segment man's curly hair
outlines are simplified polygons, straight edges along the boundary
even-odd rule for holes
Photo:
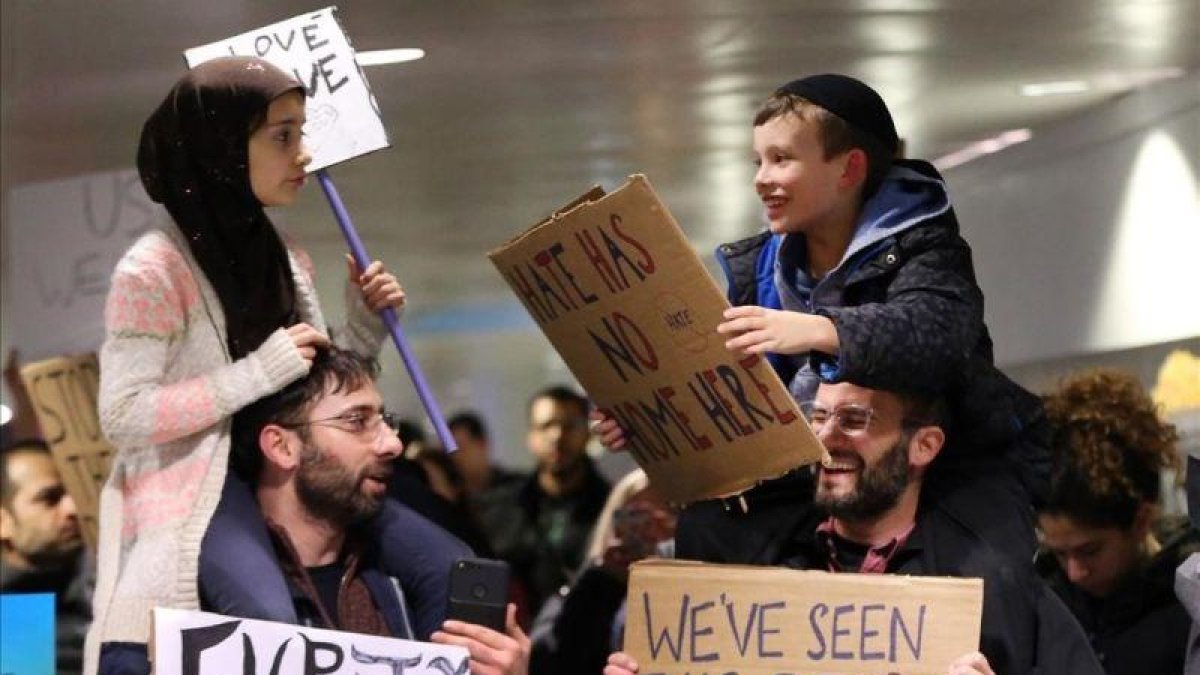
[[[1160,495],[1160,474],[1165,469],[1180,469],[1181,461],[1176,445],[1178,437],[1175,427],[1160,418],[1155,404],[1139,381],[1131,374],[1114,370],[1101,369],[1082,373],[1063,381],[1057,389],[1045,397],[1046,413],[1052,428],[1053,463],[1050,495],[1041,512],[1066,515],[1078,522],[1096,527],[1116,527],[1127,529],[1132,525],[1141,504],[1157,502]]]

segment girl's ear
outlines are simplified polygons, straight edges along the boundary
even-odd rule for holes
[[[258,438],[259,448],[263,454],[265,461],[281,470],[288,471],[293,470],[298,466],[301,444],[296,433],[276,424],[267,424],[261,430]]]
[[[945,442],[945,431],[939,426],[923,426],[914,431],[909,444],[909,461],[911,465],[919,467],[926,467],[933,461],[940,452]]]

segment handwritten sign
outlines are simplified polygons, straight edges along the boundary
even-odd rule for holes
[[[681,503],[733,493],[822,457],[824,450],[808,428],[792,398],[764,358],[739,356],[727,351],[715,329],[728,303],[645,178],[638,174],[610,195],[597,188],[488,255],[595,403],[620,423],[627,434],[631,454],[668,499]]]
[[[365,77],[358,66],[353,48],[337,20],[334,6],[319,11],[292,18],[227,39],[186,50],[184,56],[190,68],[217,57],[233,55],[259,57],[294,75],[304,86],[307,92],[306,144],[314,159],[307,169],[311,172],[389,146],[388,140],[377,105]]]
[[[155,675],[225,675],[229,673],[273,673],[371,675],[469,675],[469,655],[466,648],[305,627],[281,623],[235,618],[216,614],[155,607],[153,615],[152,661]]]
[[[45,439],[49,446],[65,487],[75,502],[82,532],[87,544],[95,549],[97,543],[99,499],[100,490],[110,470],[114,449],[105,438],[100,426],[97,406],[99,383],[99,368],[96,353],[51,359],[29,364],[21,368],[21,376]]]
[[[10,190],[7,201],[7,265],[3,286],[5,315],[12,344],[19,346],[24,358],[37,359],[98,349],[104,338],[103,311],[111,274],[119,259],[141,234],[168,221],[169,216],[145,194],[135,170],[126,170],[89,174],[66,179],[23,185]]]
[[[979,648],[983,580],[851,574],[657,560],[637,563],[631,569],[623,650],[637,658],[643,675],[679,675],[704,672],[740,675],[902,673],[906,675],[943,674],[954,659]]]

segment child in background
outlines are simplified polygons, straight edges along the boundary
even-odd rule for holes
[[[952,410],[951,447],[939,477],[954,494],[946,503],[989,542],[1026,563],[1035,547],[1030,504],[1042,493],[1048,464],[1040,402],[993,367],[991,339],[983,322],[983,295],[976,282],[969,247],[962,237],[941,176],[926,162],[894,159],[900,145],[891,115],[881,97],[866,84],[844,75],[826,74],[797,79],[779,88],[762,106],[754,119],[755,188],[766,209],[769,231],[719,248],[716,256],[728,278],[731,307],[717,329],[733,352],[766,354],[800,404],[812,400],[818,382],[851,380],[870,387],[944,397]],[[794,476],[763,484],[730,503],[698,505],[681,516],[709,519],[712,547],[700,552],[681,534],[677,543],[679,556],[736,562],[743,523],[728,511],[780,502],[780,492],[804,493],[804,481]],[[617,450],[624,438],[614,420],[596,417],[602,442]],[[767,514],[750,520],[768,523]]]
[[[303,144],[304,88],[294,78],[259,58],[227,57],[205,63],[182,77],[144,126],[138,153],[138,170],[149,197],[165,206],[174,225],[147,233],[125,254],[114,273],[106,308],[106,339],[101,351],[100,414],[104,432],[118,450],[101,496],[98,581],[85,672],[96,672],[99,645],[116,648],[105,672],[136,672],[142,665],[123,668],[121,644],[143,653],[149,639],[153,606],[199,609],[197,583],[201,546],[222,494],[230,448],[230,418],[237,410],[307,374],[317,347],[330,343],[306,256],[284,244],[263,207],[291,205],[305,180],[305,167],[311,159]],[[337,343],[369,356],[377,354],[386,330],[375,312],[387,307],[402,309],[405,295],[394,277],[376,261],[363,271],[350,262],[346,326],[334,335]]]

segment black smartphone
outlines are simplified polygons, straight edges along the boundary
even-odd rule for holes
[[[509,582],[509,565],[503,561],[479,558],[462,558],[451,564],[447,618],[485,626],[504,634]]]

